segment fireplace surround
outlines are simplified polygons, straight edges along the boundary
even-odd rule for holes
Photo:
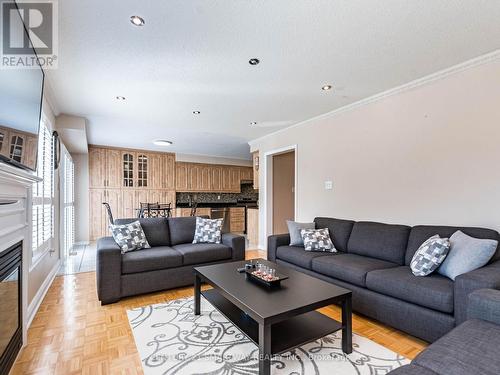
[[[22,242],[19,242],[5,250],[0,252],[0,375],[8,374],[11,367],[18,353],[22,346],[22,277]]]

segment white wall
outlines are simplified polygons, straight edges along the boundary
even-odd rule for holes
[[[72,154],[72,156],[75,168],[75,242],[89,242],[89,179],[88,158],[88,154]]]
[[[321,215],[341,218],[411,224],[437,224],[483,226],[500,230],[500,59],[442,77],[425,84],[347,111],[340,111],[308,121],[303,124],[251,142],[252,151],[259,150],[262,162],[264,153],[274,149],[296,144],[298,161],[297,181],[297,221],[307,221]],[[263,223],[265,210],[261,209],[260,225],[260,245],[265,246],[266,236]],[[260,168],[260,191],[265,193],[264,168]],[[324,180],[333,180],[334,190],[324,190]]]

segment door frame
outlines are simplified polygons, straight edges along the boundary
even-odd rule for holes
[[[291,145],[268,151],[264,153],[263,168],[263,174],[264,179],[263,184],[265,188],[263,190],[260,194],[259,200],[262,206],[261,215],[262,230],[260,231],[259,246],[260,249],[267,249],[267,239],[273,232],[273,156],[289,152],[294,151],[294,164],[295,168],[294,175],[294,220],[296,220],[298,211],[298,145],[296,144]]]

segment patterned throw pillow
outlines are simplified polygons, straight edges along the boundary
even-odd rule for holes
[[[149,244],[139,221],[136,221],[131,223],[122,225],[114,225],[110,224],[110,229],[113,237],[115,241],[121,249],[122,254],[135,250],[146,249],[151,247]]]
[[[301,235],[304,242],[304,247],[306,251],[315,251],[334,252],[338,252],[334,246],[329,234],[329,230],[326,228],[322,229],[301,229]]]
[[[450,249],[450,242],[448,238],[440,238],[439,235],[434,235],[425,241],[419,248],[414,255],[410,264],[410,268],[415,276],[427,276],[437,269],[445,259]]]
[[[223,219],[207,219],[199,217],[196,217],[196,226],[194,238],[192,243],[215,243],[219,244],[221,243]]]

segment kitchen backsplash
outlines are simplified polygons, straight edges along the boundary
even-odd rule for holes
[[[241,193],[189,193],[177,192],[176,199],[177,203],[189,203],[189,197],[191,194],[193,201],[195,200],[199,203],[212,203],[216,202],[221,203],[233,203],[240,199],[245,199],[258,200],[258,191],[253,189],[253,185],[249,184],[242,184],[241,187]],[[220,199],[217,198],[220,196]]]

